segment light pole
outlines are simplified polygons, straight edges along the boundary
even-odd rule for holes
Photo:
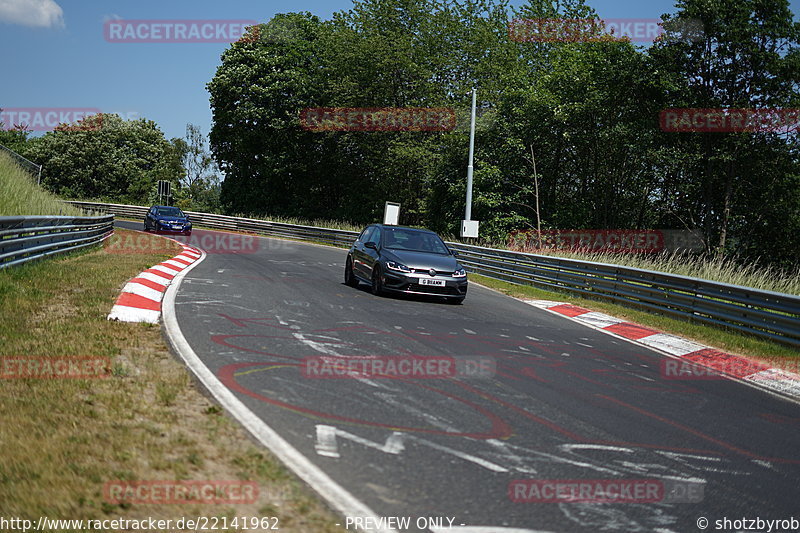
[[[476,89],[472,88],[471,120],[470,129],[469,158],[467,170],[466,202],[465,213],[465,218],[462,222],[461,233],[461,237],[468,237],[477,238],[479,222],[471,219],[473,176],[474,142],[475,133],[476,111]]]

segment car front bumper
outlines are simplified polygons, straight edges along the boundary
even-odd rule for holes
[[[192,228],[191,226],[178,229],[176,229],[171,226],[163,226],[159,224],[156,227],[156,232],[163,234],[186,235],[191,234]]]
[[[408,274],[387,269],[383,275],[383,286],[384,290],[413,294],[432,296],[441,296],[455,298],[463,298],[467,295],[468,282],[466,277],[461,277],[457,278],[445,275],[432,277],[425,274]],[[431,279],[445,281],[443,286],[420,285],[420,279]]]

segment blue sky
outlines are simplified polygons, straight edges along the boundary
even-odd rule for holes
[[[108,42],[104,36],[104,22],[109,19],[206,20],[244,19],[265,22],[278,12],[309,11],[327,20],[333,12],[349,9],[351,0],[281,0],[277,1],[213,0],[0,0],[0,49],[4,50],[0,91],[0,108],[88,108],[117,113],[126,118],[147,118],[155,121],[168,138],[184,136],[186,123],[197,124],[206,135],[211,127],[211,113],[205,84],[211,80],[220,61],[220,55],[228,45],[221,43],[130,43]],[[634,0],[587,0],[602,18],[658,18],[661,14],[675,12],[673,0],[638,1]],[[792,10],[797,16],[800,0],[792,0]]]

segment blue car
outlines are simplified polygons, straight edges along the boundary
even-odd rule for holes
[[[374,223],[363,230],[348,252],[344,273],[345,283],[356,288],[360,282],[368,283],[373,294],[379,295],[385,292],[391,292],[444,297],[449,303],[461,303],[467,295],[468,282],[466,271],[456,258],[457,252],[450,250],[436,233],[427,230]]]
[[[144,220],[144,231],[153,231],[157,233],[178,234],[190,236],[192,231],[192,224],[187,216],[180,209],[176,207],[155,205],[150,208]]]

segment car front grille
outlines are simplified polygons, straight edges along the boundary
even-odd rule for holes
[[[420,269],[410,268],[410,269],[412,273],[425,274],[429,274],[429,269]],[[440,271],[436,270],[436,276],[452,276],[453,272],[454,271]]]

